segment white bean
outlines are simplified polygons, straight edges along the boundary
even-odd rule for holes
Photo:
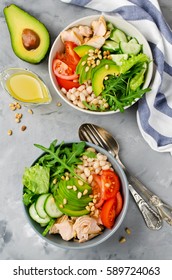
[[[88,93],[85,88],[82,92],[86,98],[87,95],[88,97]]]
[[[81,101],[78,102],[78,107],[82,108],[83,110],[85,107]]]
[[[92,86],[88,86],[86,89],[89,94],[93,93],[92,92]]]
[[[91,102],[94,98],[90,96],[87,97],[87,102]]]
[[[90,172],[89,168],[84,168],[84,172],[87,178],[88,177],[90,176]]]
[[[88,178],[88,182],[90,185],[93,179],[93,176],[91,174]]]
[[[75,105],[79,104],[78,103],[78,100],[74,100],[73,103]]]
[[[86,181],[87,179],[84,173],[82,173],[81,175],[80,173],[81,178]]]
[[[71,94],[68,90],[67,95],[67,97],[70,101],[71,99]]]
[[[111,167],[107,164],[103,166],[102,167],[103,170],[107,170]]]
[[[89,158],[86,160],[90,163],[92,163],[94,160],[94,158]]]
[[[88,164],[87,160],[84,160],[83,163],[84,167],[87,167],[88,165]]]
[[[99,104],[98,103],[98,99],[96,98],[94,99],[93,99],[91,103],[95,105]]]
[[[79,97],[80,96],[80,92],[78,91],[77,91],[74,93],[76,97]]]
[[[68,91],[64,88],[61,88],[61,91],[66,94],[67,92]]]
[[[86,151],[90,151],[95,153],[96,151],[94,148],[90,147],[86,149],[88,150]]]
[[[85,89],[85,85],[82,85],[78,87],[77,90],[81,92]]]
[[[97,161],[95,161],[93,165],[93,169],[94,167],[95,169],[99,167],[99,162]]]
[[[100,153],[97,154],[97,159],[99,160],[103,160],[103,155]]]
[[[71,100],[74,101],[76,100],[76,97],[72,92],[71,96]]]
[[[85,101],[86,98],[85,97],[84,93],[82,91],[80,94],[80,99],[81,101]]]
[[[75,87],[71,89],[71,93],[75,93],[76,92],[76,88]]]
[[[77,167],[81,170],[83,171],[84,170],[84,166],[82,165],[78,165]]]
[[[105,166],[106,165],[106,161],[102,160],[101,159],[99,163],[101,167]]]
[[[101,170],[101,168],[96,168],[95,171],[96,174],[99,174]]]
[[[103,160],[107,161],[105,160],[107,160],[107,156],[105,155],[103,155]]]

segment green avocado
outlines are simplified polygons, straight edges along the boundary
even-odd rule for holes
[[[106,64],[96,70],[93,75],[92,78],[92,85],[93,91],[96,96],[100,95],[104,88],[103,82],[106,76],[111,75],[119,75],[120,71],[120,67],[114,64]]]
[[[83,67],[83,66],[87,65],[87,61],[88,55],[84,55],[80,60],[76,68],[76,72],[77,74],[81,74]]]
[[[50,37],[49,33],[44,24],[28,13],[17,6],[12,4],[4,8],[4,13],[8,28],[10,33],[11,43],[14,53],[21,59],[30,63],[35,64],[40,62],[44,58],[47,53],[49,49],[50,43]]]
[[[88,51],[91,50],[95,50],[95,48],[91,46],[87,45],[80,45],[82,46],[78,46],[74,48],[74,51],[81,57],[82,57],[87,54],[88,54]]]

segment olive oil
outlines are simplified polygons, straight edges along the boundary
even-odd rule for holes
[[[44,81],[40,80],[38,76],[33,73],[29,71],[20,71],[10,75],[6,80],[6,84],[5,85],[6,89],[13,98],[21,102],[38,104],[41,103],[50,103],[51,99],[48,88],[46,86],[43,82]]]

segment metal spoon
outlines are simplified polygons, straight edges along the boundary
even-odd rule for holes
[[[79,136],[82,141],[86,141],[91,142],[102,147],[115,157],[125,172],[127,176],[129,183],[129,189],[134,199],[142,214],[146,224],[148,228],[155,230],[159,230],[162,226],[162,219],[160,215],[146,203],[146,202],[136,191],[132,185],[132,184],[142,191],[142,193],[147,194],[147,190],[144,186],[144,191],[143,193],[142,186],[142,185],[136,178],[129,174],[129,173],[125,167],[122,163],[119,158],[119,146],[117,142],[107,131],[102,128],[92,124],[84,124],[80,126],[79,131]],[[150,195],[149,191],[148,194]]]

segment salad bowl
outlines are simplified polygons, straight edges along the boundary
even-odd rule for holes
[[[118,229],[122,223],[125,217],[127,211],[129,198],[128,183],[125,174],[115,158],[106,151],[100,147],[90,143],[86,142],[71,142],[73,143],[65,143],[55,146],[56,150],[60,147],[72,147],[81,143],[81,145],[84,143],[86,149],[94,149],[98,153],[106,157],[111,166],[117,175],[120,181],[120,191],[122,198],[123,204],[120,212],[115,219],[115,222],[111,228],[104,227],[101,233],[92,238],[89,239],[84,242],[77,242],[74,238],[67,241],[60,236],[60,234],[52,234],[48,230],[45,235],[45,229],[44,225],[37,222],[33,219],[33,215],[30,211],[31,206],[28,202],[28,196],[26,199],[27,193],[24,185],[23,192],[23,200],[24,210],[28,221],[37,234],[47,242],[55,246],[60,247],[66,249],[83,249],[92,247],[100,244],[108,239],[113,236]],[[41,158],[43,158],[47,153],[45,152],[38,158],[32,164],[31,168],[38,164]],[[23,177],[23,183],[28,182],[28,178],[24,179],[25,174]],[[36,146],[40,149],[40,144]],[[47,151],[43,147],[42,150]],[[28,170],[24,172],[28,173]],[[52,144],[51,147],[52,150]]]
[[[153,62],[152,53],[148,43],[144,36],[140,32],[139,30],[125,20],[119,18],[106,15],[102,16],[96,15],[85,17],[73,22],[62,31],[55,40],[50,51],[48,66],[50,79],[57,94],[69,105],[73,108],[86,113],[100,115],[112,114],[118,112],[122,112],[138,101],[144,93],[150,90],[149,87],[151,81],[153,70]],[[75,41],[73,49],[80,59],[76,63],[76,68],[73,77],[73,85],[69,86],[70,80],[69,76],[61,83],[61,77],[64,78],[64,76],[58,76],[60,72],[57,73],[57,67],[61,72],[61,67],[55,63],[60,59],[70,66],[70,61],[74,61],[76,57],[72,58],[63,59],[66,52],[66,46],[71,40]],[[142,81],[138,87],[133,89],[137,93],[133,99],[126,98],[129,83],[128,81],[131,80],[131,76],[127,78],[127,85],[123,92],[118,93],[118,88],[112,88],[110,94],[113,96],[108,99],[109,91],[106,95],[108,83],[113,76],[122,78],[131,71],[132,74],[133,82],[138,83],[142,74]],[[85,27],[92,29],[93,24],[94,24],[103,20],[106,25],[106,33],[103,38],[104,42],[100,48],[101,42],[95,37],[101,37],[92,35],[91,40],[84,38],[86,42],[82,44],[72,37],[68,32],[72,32],[76,35],[75,31]],[[99,61],[95,60],[95,65],[91,66],[86,64],[88,66],[85,70],[91,73],[88,80],[86,79],[82,79],[84,70],[82,70],[84,67],[85,62],[82,56],[95,54],[96,51],[101,61],[100,65],[104,65],[102,63],[105,57],[116,65],[117,71],[111,70],[112,67],[108,63],[103,67],[109,69],[106,75],[97,71]],[[134,61],[132,60],[138,59],[137,67],[140,62],[143,67],[139,73],[133,74],[133,69],[137,72],[136,66]],[[81,53],[80,48],[77,44],[84,46],[88,44],[91,46],[89,50]],[[97,91],[98,84],[103,87]],[[91,72],[87,70],[92,67],[95,67]],[[128,62],[129,67],[124,63]],[[134,95],[132,91],[130,95]],[[143,63],[145,58],[146,58],[145,63]],[[109,83],[110,87],[113,85]],[[131,65],[134,65],[134,69]],[[111,101],[113,98],[114,102]],[[87,63],[90,58],[88,58]]]

